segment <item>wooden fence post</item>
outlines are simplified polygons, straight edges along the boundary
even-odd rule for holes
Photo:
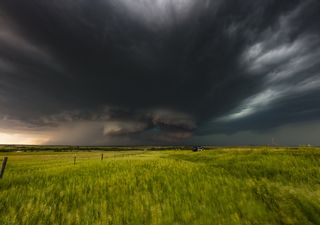
[[[74,157],[74,166],[76,163],[76,154]]]
[[[2,178],[6,167],[8,157],[4,157],[4,159],[3,159],[0,173],[0,180]]]
[[[104,154],[101,154],[101,162],[103,160],[104,156]]]

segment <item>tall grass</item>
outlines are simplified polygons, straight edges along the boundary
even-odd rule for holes
[[[124,152],[105,152],[104,161],[100,161],[100,153],[77,153],[77,164],[73,165],[74,153],[7,153],[9,160],[4,179],[0,180],[0,224],[66,224],[162,224],[197,224],[201,225],[210,224],[295,224],[299,225],[320,224],[320,151],[313,149],[303,149],[291,150],[271,149],[223,149],[194,153],[190,151],[170,151],[150,152],[146,151]]]

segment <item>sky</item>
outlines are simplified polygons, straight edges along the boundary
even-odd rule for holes
[[[288,145],[320,144],[320,1],[315,0],[114,0],[46,0],[36,1],[14,0],[0,0],[0,144],[123,145],[261,145],[271,144]]]

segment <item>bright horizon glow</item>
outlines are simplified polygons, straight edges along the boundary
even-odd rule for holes
[[[39,145],[44,143],[48,141],[49,139],[46,137],[39,135],[34,134],[32,135],[25,134],[19,133],[6,133],[0,132],[0,144],[18,144],[35,145]]]

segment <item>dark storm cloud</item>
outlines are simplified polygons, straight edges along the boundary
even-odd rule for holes
[[[44,1],[2,0],[0,6],[0,113],[3,128],[10,120],[34,129],[55,129],[60,132],[52,138],[52,142],[66,143],[66,133],[70,144],[80,140],[84,143],[146,143],[169,142],[189,138],[194,135],[268,129],[292,122],[317,119],[319,114],[320,57],[320,2],[315,0],[300,1],[296,0],[258,0],[236,1],[202,0],[198,1],[186,0],[142,0],[138,1],[120,0]]]

